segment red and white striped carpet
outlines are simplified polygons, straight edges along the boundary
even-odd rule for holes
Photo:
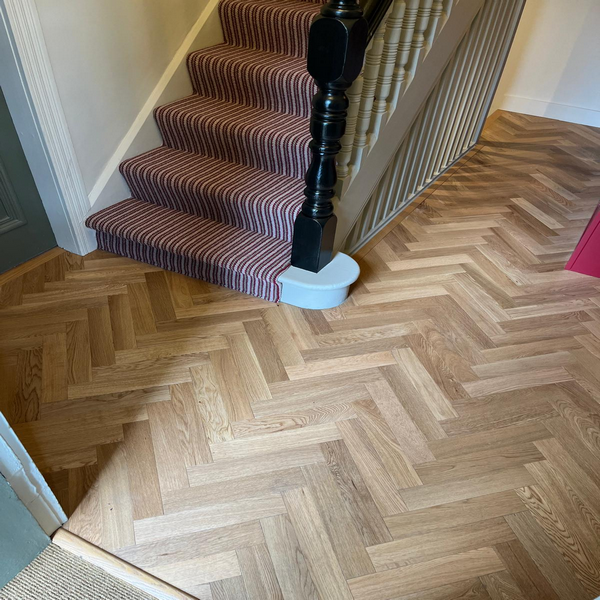
[[[290,264],[293,223],[303,201],[304,175],[309,163],[309,121],[311,98],[317,90],[306,68],[308,32],[312,20],[324,0],[221,0],[219,7],[225,42],[190,54],[188,66],[195,94],[157,109],[155,115],[165,145],[123,162],[120,169],[134,196],[88,217],[87,226],[96,230],[99,248],[276,302],[281,292],[277,278]]]

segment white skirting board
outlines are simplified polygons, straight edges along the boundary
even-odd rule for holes
[[[503,97],[494,101],[494,108],[513,112],[521,113],[563,121],[595,127],[600,127],[600,110],[557,103],[551,101],[547,101],[507,94]]]
[[[302,308],[311,309],[324,309],[333,308],[343,303],[348,296],[350,286],[358,279],[361,270],[355,260],[343,253],[338,253],[329,264],[322,269],[318,274],[294,267],[289,268],[277,279],[282,285],[281,302]]]

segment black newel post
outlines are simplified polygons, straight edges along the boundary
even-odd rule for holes
[[[318,272],[331,261],[337,220],[332,200],[335,194],[334,188],[337,180],[336,167],[336,157],[341,148],[340,141],[345,131],[348,102],[345,92],[361,71],[367,40],[368,26],[357,0],[329,0],[313,22],[310,29],[307,66],[319,89],[313,99],[310,127],[312,138],[310,145],[312,160],[305,177],[306,185],[304,192],[306,197],[295,223],[292,252],[292,265],[313,272]]]

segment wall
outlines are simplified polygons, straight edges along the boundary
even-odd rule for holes
[[[121,141],[127,133],[177,51],[209,0],[36,0],[43,31],[63,108],[87,192],[91,190]]]
[[[4,478],[0,475],[0,589],[25,567],[49,544],[49,540],[30,513],[20,501],[11,487]]]
[[[491,110],[498,108],[600,127],[600,78],[597,71],[600,60],[600,3],[596,0],[528,0],[523,15],[510,56]]]

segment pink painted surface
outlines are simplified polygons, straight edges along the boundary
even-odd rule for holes
[[[573,254],[564,269],[600,278],[600,204],[599,204],[585,230]]]

